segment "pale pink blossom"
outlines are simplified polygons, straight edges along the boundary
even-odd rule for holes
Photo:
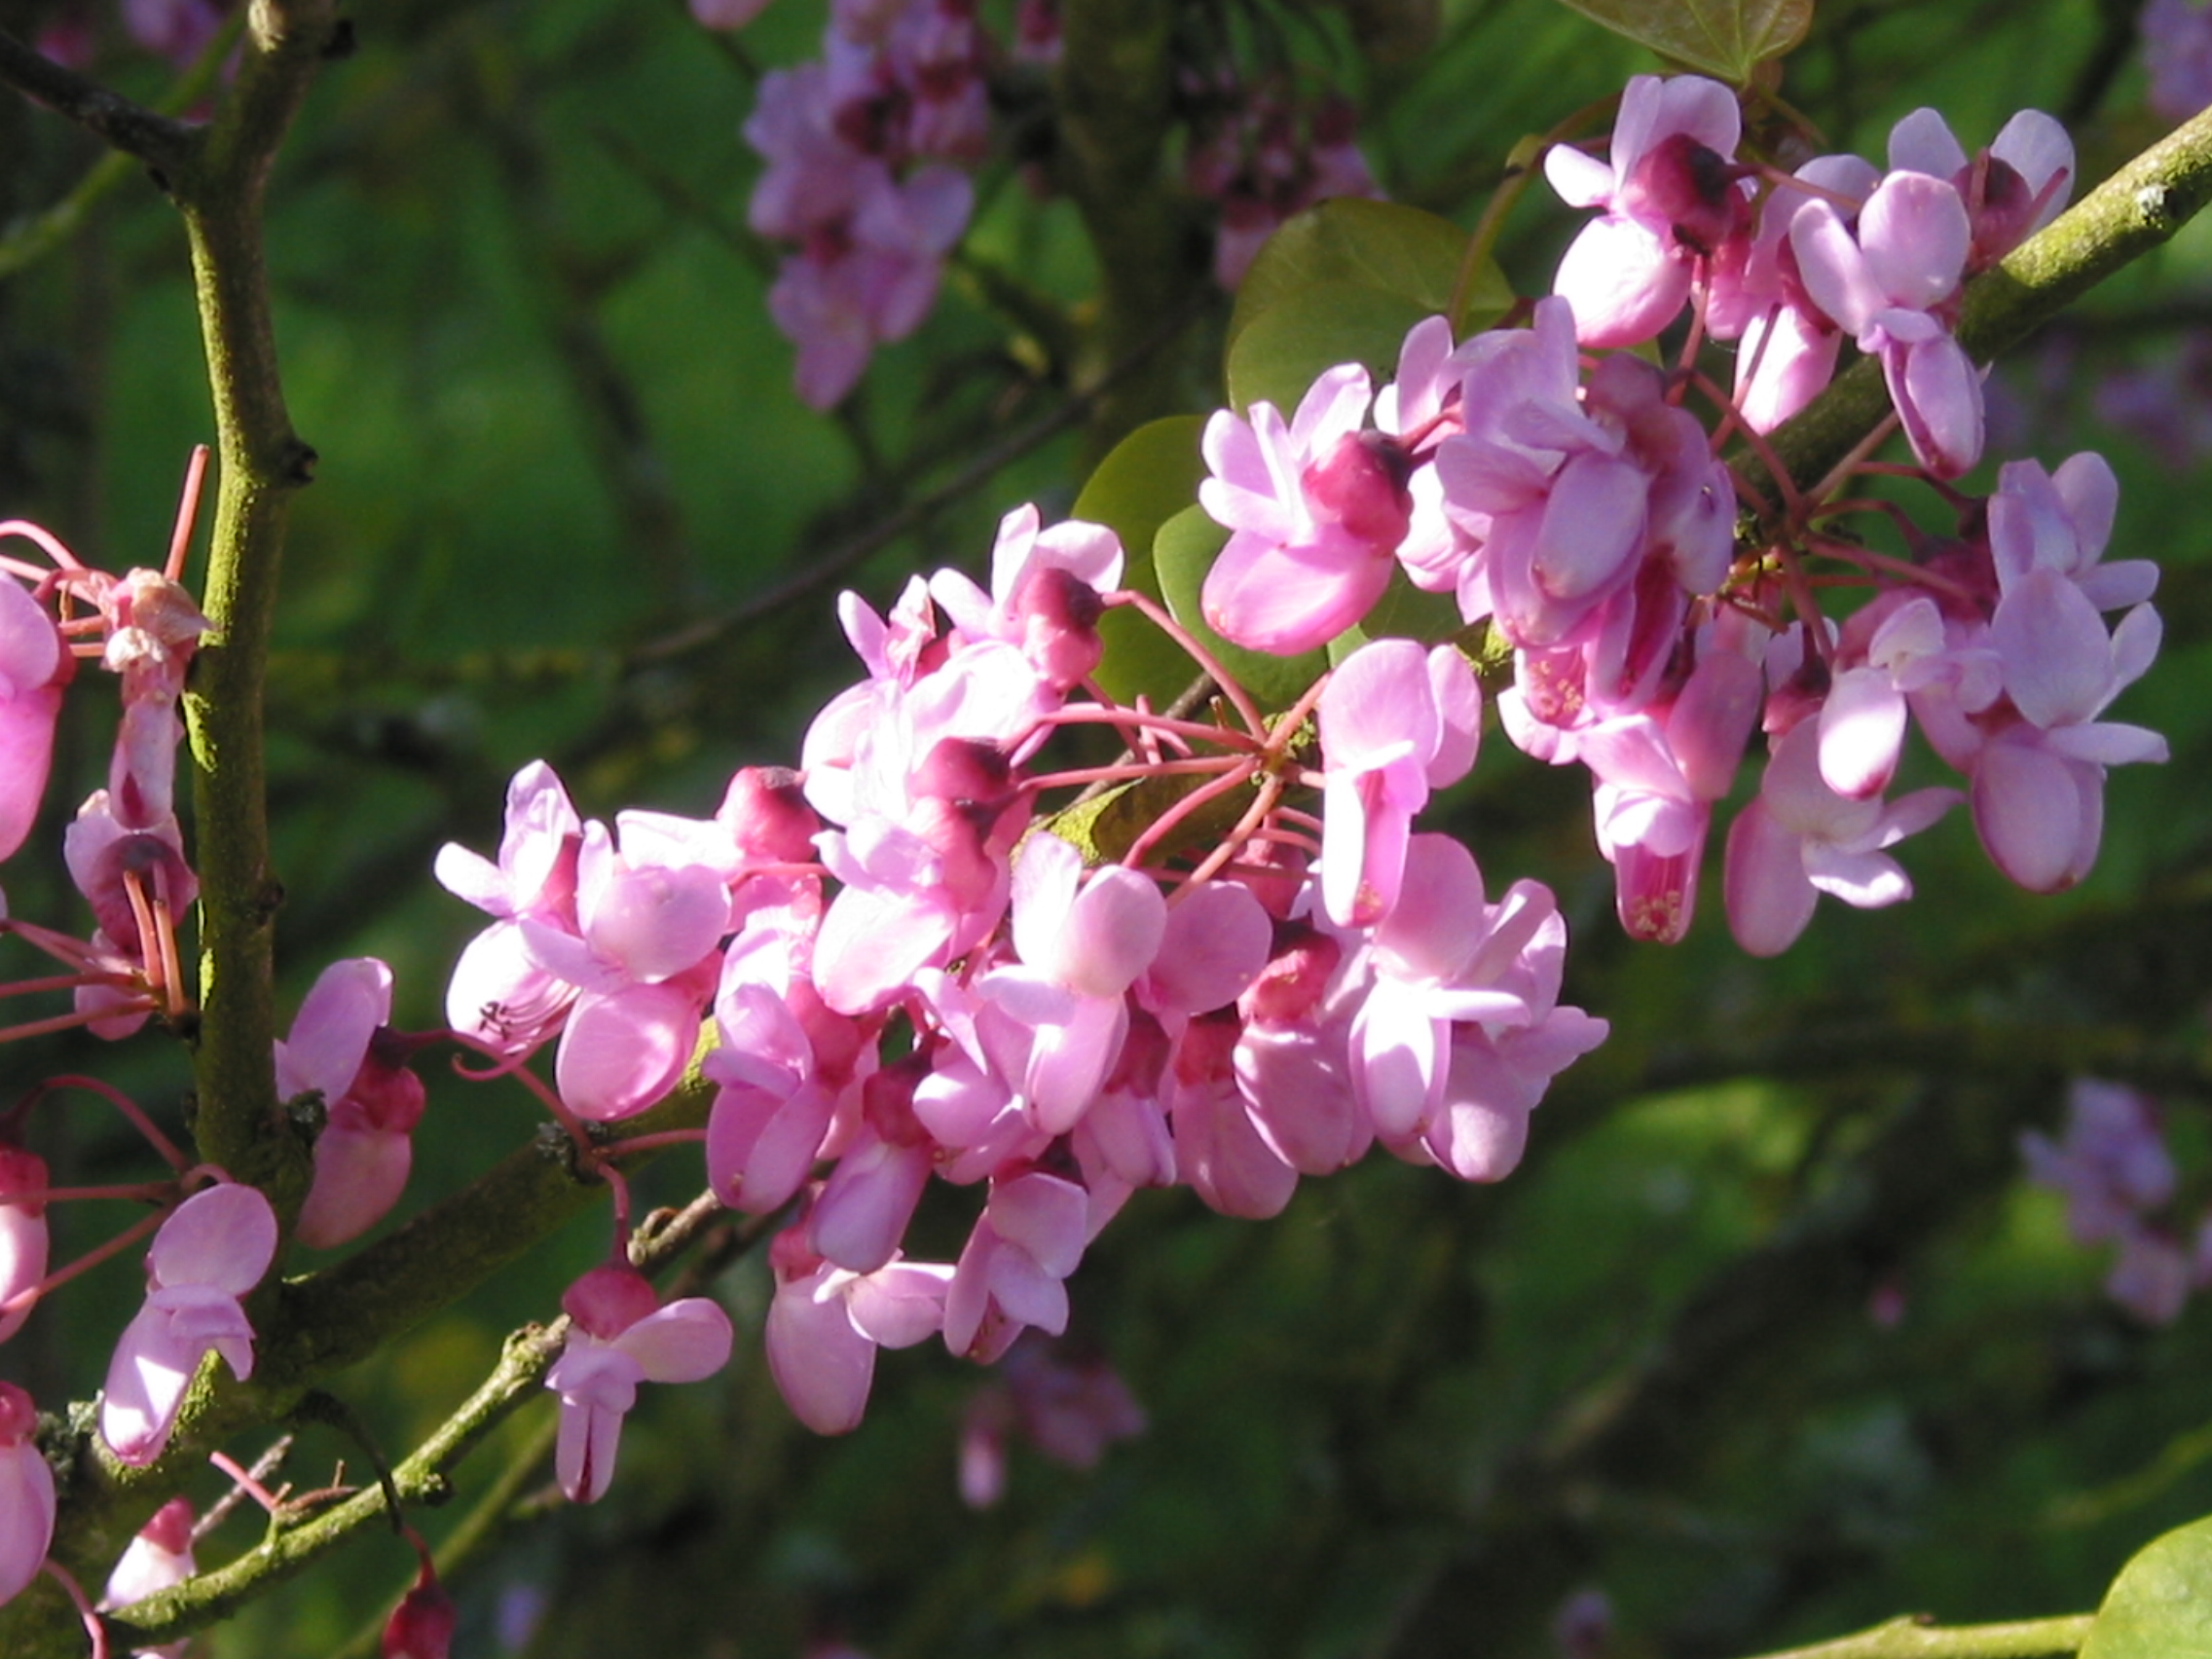
[[[276,1251],[277,1226],[268,1199],[252,1187],[224,1182],[190,1197],[164,1222],[147,1253],[149,1287],[146,1303],[120,1339],[108,1370],[99,1431],[120,1461],[138,1468],[153,1462],[166,1447],[188,1386],[208,1353],[218,1353],[240,1381],[250,1379],[254,1366],[253,1334],[240,1302],[265,1275]]]
[[[54,1473],[36,1443],[36,1408],[29,1394],[12,1382],[0,1382],[0,1605],[12,1600],[39,1573],[51,1545],[56,1515],[56,1491]]]
[[[405,1187],[412,1163],[412,1134],[425,1104],[424,1087],[396,1051],[389,1028],[391,975],[387,966],[372,957],[340,961],[325,969],[302,1004],[289,1037],[275,1045],[278,1094],[288,1100],[312,1093],[321,1096],[325,1111],[324,1124],[313,1145],[313,1179],[295,1227],[295,1236],[312,1247],[328,1248],[357,1236],[387,1214]]]
[[[1823,312],[1855,337],[1862,350],[1880,357],[1894,403],[1917,459],[1939,477],[1957,478],[1978,461],[1984,437],[1980,376],[1951,332],[1950,313],[1973,243],[1973,226],[1959,191],[1947,180],[1917,171],[1893,171],[1873,190],[1850,228],[1830,202],[1818,199],[1801,206],[1790,222],[1789,238],[1804,288]]]
[[[627,1265],[608,1265],[591,1271],[568,1289],[562,1303],[571,1321],[562,1352],[546,1375],[546,1387],[559,1395],[562,1407],[555,1464],[564,1492],[574,1502],[591,1502],[603,1495],[611,1480],[623,1419],[634,1404],[639,1382],[691,1382],[712,1375],[727,1363],[733,1333],[727,1315],[712,1299],[687,1297],[662,1306],[648,1282]]]
[[[1411,824],[1433,789],[1448,787],[1469,772],[1477,755],[1481,719],[1481,692],[1470,666],[1455,646],[1424,650],[1411,640],[1385,639],[1367,644],[1337,667],[1321,696],[1316,714],[1325,767],[1321,891],[1327,915],[1340,926],[1366,925],[1382,917],[1397,903]]]
[[[1199,484],[1199,504],[1232,534],[1205,579],[1200,602],[1207,623],[1222,636],[1249,648],[1288,655],[1315,648],[1358,622],[1381,597],[1410,522],[1409,465],[1393,438],[1361,430],[1372,389],[1366,369],[1349,363],[1330,369],[1314,382],[1287,424],[1272,402],[1255,403],[1246,419],[1225,409],[1211,416],[1200,441],[1210,475]]]
[[[47,782],[63,689],[73,674],[73,660],[53,617],[14,577],[0,571],[0,860],[12,855],[27,837],[40,806]]]
[[[1612,134],[1609,165],[1566,145],[1554,145],[1545,155],[1545,175],[1569,206],[1604,208],[1604,216],[1584,226],[1561,262],[1552,292],[1571,303],[1579,338],[1586,346],[1633,346],[1655,337],[1682,309],[1697,270],[1750,234],[1751,182],[1748,170],[1735,166],[1734,151],[1741,134],[1741,112],[1734,92],[1717,82],[1694,76],[1637,76],[1627,85]]]
[[[878,1346],[909,1347],[942,1329],[946,1289],[954,1271],[948,1266],[896,1260],[871,1274],[857,1274],[821,1259],[804,1244],[802,1228],[779,1234],[770,1251],[778,1286],[766,1318],[764,1341],[771,1373],[793,1416],[820,1434],[841,1434],[856,1428],[864,1416]]]

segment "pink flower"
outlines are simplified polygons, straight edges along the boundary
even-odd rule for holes
[[[27,837],[38,811],[47,782],[63,689],[72,676],[74,662],[52,616],[11,576],[0,574],[0,860],[12,855]]]
[[[455,895],[497,918],[494,926],[475,937],[457,961],[447,999],[447,1019],[454,1029],[512,1053],[531,1050],[558,1028],[575,995],[575,986],[540,967],[525,948],[521,923],[526,917],[573,929],[577,861],[582,824],[557,775],[543,761],[534,761],[517,772],[507,791],[504,831],[497,865],[451,842],[438,851],[435,878]]]
[[[1739,945],[1752,956],[1773,956],[1789,947],[1809,922],[1819,893],[1825,892],[1859,908],[1882,907],[1911,897],[1911,880],[1885,849],[1934,823],[1962,797],[1956,790],[1927,788],[1886,804],[1879,798],[1852,798],[1836,793],[1821,775],[1822,730],[1818,722],[1804,721],[1778,740],[1756,797],[1738,817],[1728,836],[1724,885],[1730,928]]]
[[[1980,377],[1951,332],[1949,313],[1972,250],[1974,231],[1966,204],[1948,180],[1914,171],[1892,171],[1865,202],[1854,232],[1825,199],[1805,203],[1790,221],[1789,237],[1805,290],[1822,311],[1854,335],[1862,350],[1880,357],[1895,406],[1918,460],[1940,478],[1958,478],[1979,460],[1984,436]]]
[[[988,596],[961,571],[942,570],[931,579],[930,591],[967,640],[1001,639],[1016,645],[1053,691],[1064,693],[1093,673],[1104,653],[1096,625],[1101,610],[1100,594],[1119,584],[1124,555],[1116,534],[1101,526],[1072,519],[1044,530],[1035,504],[1026,504],[1008,513],[1001,522],[992,559],[992,590]]]
[[[2069,1233],[2078,1243],[2088,1244],[2120,1239],[2144,1212],[2160,1208],[2173,1198],[2179,1179],[2153,1101],[2132,1088],[2096,1079],[2077,1078],[2071,1086],[2064,1132],[2056,1144],[2037,1130],[2023,1131],[2018,1141],[2031,1182],[2057,1192],[2066,1198]]]
[[[1431,790],[1455,783],[1472,769],[1482,721],[1479,684],[1464,657],[1452,645],[1425,652],[1412,641],[1386,638],[1364,645],[1335,671],[1318,703],[1318,722],[1325,767],[1322,892],[1326,913],[1340,926],[1370,925],[1397,903],[1412,817],[1425,804]]]
[[[607,1265],[587,1272],[564,1294],[563,1305],[572,1322],[562,1353],[547,1374],[545,1385],[560,1396],[562,1410],[556,1453],[556,1469],[565,1493],[574,1502],[591,1502],[603,1495],[611,1480],[623,1419],[633,1406],[639,1382],[690,1382],[712,1376],[727,1362],[732,1343],[731,1322],[719,1305],[705,1298],[684,1298],[662,1307],[647,1280],[626,1265]]]
[[[1570,302],[1582,344],[1603,347],[1630,346],[1654,338],[1679,312],[1688,297],[1695,268],[1750,234],[1751,182],[1734,164],[1742,113],[1732,91],[1707,78],[1638,76],[1628,83],[1613,132],[1609,166],[1567,146],[1556,145],[1545,154],[1545,174],[1569,206],[1605,208],[1604,216],[1584,227],[1563,259],[1552,291]]]
[[[1965,203],[1972,227],[1970,273],[1993,264],[2056,216],[2065,203],[2074,177],[2075,156],[2071,139],[2057,120],[2038,110],[2017,111],[1980,157],[1970,159],[1938,112],[1924,107],[1903,118],[1892,129],[1888,158],[1893,170],[1913,170],[1950,181]]]
[[[878,1346],[904,1347],[920,1343],[942,1328],[945,1291],[954,1271],[948,1266],[894,1261],[872,1273],[857,1274],[821,1259],[805,1243],[801,1227],[779,1234],[770,1251],[778,1286],[766,1319],[764,1339],[772,1376],[794,1416],[819,1434],[841,1434],[857,1427],[865,1412]]]
[[[0,1381],[0,1605],[10,1601],[36,1576],[47,1558],[56,1519],[56,1492],[54,1474],[35,1441],[36,1412],[32,1398],[17,1384]]]
[[[1014,872],[1012,930],[1018,962],[993,968],[976,980],[976,991],[1004,1009],[1030,1036],[1018,1081],[1037,1127],[1051,1135],[1068,1132],[1097,1096],[1128,1028],[1127,990],[1153,964],[1165,934],[1168,909],[1153,878],[1115,865],[1085,876],[1081,854],[1056,836],[1042,831],[1026,840]]]
[[[1227,410],[1215,412],[1202,434],[1201,449],[1211,475],[1199,485],[1199,500],[1209,515],[1234,532],[1203,583],[1201,606],[1207,624],[1226,638],[1250,648],[1290,656],[1319,646],[1358,622],[1381,597],[1411,519],[1410,465],[1393,438],[1360,430],[1371,395],[1367,370],[1347,363],[1329,370],[1313,382],[1287,426],[1272,402],[1253,404],[1248,421]]]
[[[387,1213],[404,1188],[411,1168],[413,1132],[426,1098],[422,1081],[390,1051],[391,970],[376,958],[343,960],[325,969],[302,1004],[289,1038],[275,1045],[278,1094],[287,1100],[311,1093],[320,1094],[327,1114],[313,1150],[314,1176],[295,1228],[296,1236],[311,1247],[329,1248],[356,1236]]]
[[[156,1234],[146,1259],[150,1284],[146,1302],[118,1344],[108,1371],[100,1419],[101,1434],[120,1460],[136,1468],[151,1464],[165,1449],[187,1389],[206,1355],[218,1352],[240,1382],[252,1376],[254,1337],[240,1301],[267,1272],[278,1243],[276,1218],[266,1198],[252,1187],[226,1182],[203,1191],[181,1203]]]
[[[943,1335],[949,1351],[989,1364],[1005,1352],[1025,1326],[1057,1336],[1065,1331],[1069,1309],[1064,1281],[1079,1264],[1088,1234],[1088,1198],[1083,1186],[1032,1169],[994,1181],[985,1211],[976,1224],[945,1294]]]

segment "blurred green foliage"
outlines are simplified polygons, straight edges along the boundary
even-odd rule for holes
[[[2119,712],[2172,735],[2175,763],[2116,775],[2099,872],[2062,900],[2028,900],[1992,873],[1958,818],[1908,849],[1921,898],[1876,916],[1829,907],[1782,962],[1736,955],[1713,902],[1679,949],[1630,948],[1615,933],[1580,782],[1493,750],[1449,812],[1493,875],[1552,881],[1576,931],[1569,997],[1615,1020],[1613,1041],[1554,1090],[1523,1172],[1492,1191],[1382,1161],[1306,1189],[1278,1223],[1224,1222],[1184,1195],[1139,1195],[1076,1279],[1077,1332],[1129,1381],[1151,1428],[1080,1475],[1015,1450],[1008,1499],[971,1515],[954,1492],[957,1423],[980,1377],[932,1347],[884,1358],[868,1421],[849,1440],[820,1443],[789,1420],[758,1355],[765,1269],[741,1259],[713,1279],[745,1333],[725,1381],[644,1399],[609,1500],[568,1511],[526,1460],[525,1502],[459,1583],[465,1654],[772,1656],[838,1632],[874,1656],[1546,1656],[1567,1597],[1604,1591],[1618,1658],[1745,1653],[1926,1607],[1951,1622],[2086,1610],[2137,1545],[2212,1507],[2212,1319],[2147,1331],[2100,1298],[2103,1264],[2066,1239],[2055,1197],[2022,1187],[2014,1136],[2055,1121],[2070,1075],[2125,1077],[2161,1098],[2194,1197],[2212,1193],[2207,607],[2202,464],[2180,467],[2096,422],[2091,391],[2115,368],[2171,357],[2212,315],[2212,235],[2199,226],[1998,372],[2023,450],[2106,446],[2124,479],[2118,554],[2166,563],[2167,657]],[[428,879],[439,843],[495,844],[504,780],[527,758],[553,758],[589,815],[635,803],[703,814],[735,765],[790,760],[811,712],[852,673],[829,602],[848,582],[884,604],[909,570],[983,565],[997,515],[1025,498],[1063,514],[1111,433],[1084,432],[1068,357],[1099,263],[1067,203],[1035,200],[1003,158],[939,312],[834,419],[802,408],[763,304],[769,257],[743,227],[756,162],[737,137],[755,69],[810,54],[821,11],[784,0],[727,49],[670,2],[400,0],[358,15],[359,52],[326,72],[279,166],[268,233],[293,418],[323,460],[295,512],[271,711],[287,1008],[328,960],[374,952],[397,970],[401,1024],[438,1024],[444,972],[477,918]],[[47,522],[95,564],[152,562],[206,402],[178,229],[154,190],[130,180],[63,249],[0,286],[0,510]],[[1828,0],[1783,87],[1836,144],[1877,155],[1893,119],[1934,102],[1972,145],[2028,103],[2068,119],[2092,180],[2150,139],[2128,4]],[[1323,10],[1236,18],[1364,104],[1369,152],[1392,196],[1471,225],[1508,149],[1651,63],[1550,0],[1462,0],[1425,52],[1387,53],[1391,7]],[[395,1451],[421,1438],[604,1245],[596,1216],[340,1385]],[[219,1659],[337,1652],[388,1605],[413,1567],[398,1543],[368,1539],[204,1641]],[[90,1396],[138,1286],[128,1259],[0,1353],[42,1400]],[[533,1131],[521,1092],[434,1078],[410,1208],[451,1192]],[[0,222],[57,198],[97,158],[87,140],[11,98],[0,112]],[[14,1079],[94,1068],[168,1115],[182,1109],[183,1068],[154,1041],[113,1051],[58,1039],[10,1050]],[[60,1180],[130,1179],[141,1160],[119,1126],[88,1106],[41,1129]],[[1540,292],[1572,218],[1535,191],[1507,225],[1497,262],[1522,293]],[[1184,415],[1215,401],[1229,306],[1210,303],[1174,339]],[[77,708],[41,845],[100,778],[107,732]],[[541,1441],[550,1401],[525,1412],[462,1473],[457,1514]],[[65,885],[26,854],[8,874],[16,913],[72,918]],[[285,1471],[305,1488],[359,1455],[316,1430]],[[59,1249],[84,1249],[128,1218],[100,1204],[61,1211]],[[642,1185],[643,1203],[682,1201],[697,1163],[673,1154]],[[151,97],[159,72],[119,57],[118,84]],[[250,1541],[240,1518],[206,1546],[212,1560]]]

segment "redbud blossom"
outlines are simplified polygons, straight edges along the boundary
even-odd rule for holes
[[[1583,228],[1563,259],[1552,291],[1571,304],[1580,341],[1589,346],[1630,346],[1654,338],[1679,312],[1688,297],[1696,261],[1716,257],[1724,243],[1750,235],[1750,181],[1733,163],[1743,118],[1734,92],[1717,82],[1694,76],[1637,76],[1623,93],[1607,165],[1566,145],[1554,145],[1545,155],[1545,175],[1570,206],[1605,208],[1605,214]]]
[[[623,1419],[633,1406],[639,1382],[686,1382],[703,1380],[726,1364],[732,1341],[730,1321],[719,1305],[706,1298],[683,1298],[662,1307],[645,1277],[626,1266],[610,1264],[588,1272],[564,1294],[563,1305],[572,1322],[562,1353],[546,1376],[546,1386],[560,1395],[562,1408],[555,1465],[565,1493],[572,1501],[591,1502],[603,1495],[611,1480]]]
[[[36,1409],[28,1393],[15,1383],[0,1382],[0,1605],[10,1601],[37,1575],[51,1544],[56,1514],[56,1493],[54,1473],[35,1442]]]
[[[1271,402],[1253,404],[1247,421],[1227,410],[1215,412],[1202,434],[1201,449],[1211,475],[1199,484],[1200,505],[1233,533],[1206,577],[1200,600],[1206,622],[1223,636],[1249,648],[1288,655],[1318,647],[1359,621],[1381,597],[1411,518],[1403,472],[1361,439],[1360,427],[1371,397],[1367,370],[1348,363],[1329,370],[1312,384],[1288,424]],[[1377,447],[1396,441],[1377,436]]]
[[[873,1273],[857,1274],[819,1258],[804,1242],[803,1228],[795,1227],[776,1235],[770,1254],[778,1285],[765,1321],[764,1342],[772,1375],[793,1415],[820,1434],[839,1434],[857,1427],[865,1412],[878,1346],[904,1347],[920,1343],[942,1328],[945,1291],[954,1271],[949,1266],[894,1261]]]
[[[412,1132],[424,1107],[424,1085],[388,1049],[391,970],[374,958],[342,960],[325,969],[301,1006],[289,1038],[276,1043],[278,1096],[287,1100],[312,1092],[321,1095],[327,1116],[313,1148],[314,1176],[298,1220],[295,1236],[310,1246],[326,1249],[358,1235],[386,1214],[403,1191],[411,1167]]]
[[[74,661],[52,616],[11,576],[0,572],[0,860],[12,855],[28,835],[41,802],[48,778],[62,691],[73,672]]]
[[[267,1272],[278,1243],[276,1218],[267,1198],[252,1187],[226,1182],[203,1191],[181,1203],[156,1234],[146,1259],[150,1282],[146,1304],[126,1330],[110,1362],[102,1405],[100,1433],[121,1461],[138,1468],[152,1463],[165,1449],[187,1389],[207,1353],[219,1353],[240,1382],[250,1377],[254,1366],[253,1332],[239,1302]]]

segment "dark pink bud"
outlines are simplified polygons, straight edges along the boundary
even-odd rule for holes
[[[138,1534],[169,1554],[182,1555],[189,1549],[196,1521],[194,1509],[187,1498],[180,1496],[168,1501],[141,1528]]]
[[[1779,738],[1787,734],[1805,719],[1818,716],[1832,684],[1832,675],[1825,661],[1809,651],[1804,661],[1788,678],[1773,687],[1765,702],[1761,724],[1761,730],[1771,737]]]
[[[568,1288],[563,1297],[563,1309],[587,1334],[608,1343],[659,1308],[657,1295],[643,1275],[625,1265],[609,1263],[591,1270]]]
[[[911,786],[915,794],[933,796],[961,805],[978,805],[995,808],[1013,793],[1013,768],[1004,752],[994,745],[972,739],[946,738],[937,742],[915,772]]]
[[[1238,1011],[1245,1020],[1261,1025],[1288,1025],[1303,1022],[1318,1004],[1341,959],[1342,949],[1336,940],[1302,922],[1277,922],[1273,954],[1265,969],[1238,1000]]]
[[[807,1278],[823,1266],[824,1258],[809,1244],[806,1215],[802,1213],[800,1219],[772,1237],[769,1253],[770,1265],[779,1285],[786,1285]]]
[[[1748,173],[1686,132],[1677,132],[1646,152],[1634,167],[1621,192],[1620,209],[1640,219],[1663,218],[1672,228],[1677,242],[1693,253],[1712,255],[1727,240],[1749,234],[1750,205],[1735,184]]]
[[[1385,552],[1395,549],[1405,536],[1411,522],[1410,458],[1390,435],[1375,431],[1345,434],[1326,458],[1308,466],[1300,483],[1312,503],[1331,515],[1347,532]]]
[[[820,818],[805,801],[797,772],[788,768],[746,767],[734,774],[716,818],[726,828],[740,852],[749,858],[777,863],[810,863],[817,857],[812,837],[824,827]]]
[[[421,1045],[420,1039],[402,1036],[382,1025],[372,1034],[366,1058],[346,1095],[358,1108],[363,1126],[393,1133],[410,1133],[422,1118],[425,1103],[425,1088],[420,1078],[405,1065],[406,1057]]]
[[[443,1591],[426,1557],[415,1585],[402,1599],[386,1627],[382,1641],[382,1659],[448,1659],[458,1620],[457,1610],[450,1597]]]
[[[942,860],[943,887],[963,911],[980,908],[991,896],[998,881],[998,866],[993,863],[975,818],[948,800],[925,795],[916,802],[907,826]]]
[[[1097,622],[1105,608],[1095,589],[1070,571],[1057,566],[1042,566],[1028,572],[1013,597],[1011,610],[1021,626],[1021,650],[1053,688],[1063,692],[1078,684],[1097,668],[1105,649],[1097,634]]]

